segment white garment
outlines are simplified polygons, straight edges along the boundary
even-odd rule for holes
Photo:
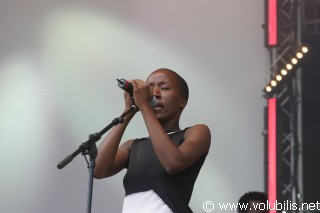
[[[131,194],[125,197],[124,200],[122,213],[173,213],[171,210],[162,200],[153,190],[149,190],[149,191]]]

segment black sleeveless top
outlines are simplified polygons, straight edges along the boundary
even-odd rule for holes
[[[205,155],[201,156],[195,163],[186,169],[175,174],[168,174],[163,167],[157,157],[154,151],[149,137],[145,138],[137,139],[132,143],[128,165],[128,169],[123,181],[126,197],[135,193],[147,192],[151,190],[158,196],[159,196],[163,203],[169,207],[172,212],[177,213],[190,213],[192,211],[188,205],[190,200],[195,182],[197,177],[206,157]],[[174,144],[178,146],[184,142],[184,136],[185,130],[181,130],[168,135]]]

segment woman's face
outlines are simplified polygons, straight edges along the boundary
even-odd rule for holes
[[[158,102],[158,106],[154,107],[153,110],[155,114],[161,123],[166,123],[171,121],[175,119],[179,119],[182,110],[185,105],[186,101],[182,98],[178,83],[174,74],[167,70],[157,70],[150,75],[147,80],[147,83],[150,87],[153,95],[157,98]]]

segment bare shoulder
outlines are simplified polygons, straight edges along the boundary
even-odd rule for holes
[[[211,134],[210,130],[208,126],[204,124],[197,124],[187,129],[184,136],[185,136],[185,139],[188,143],[192,143],[196,145],[202,149],[203,153],[207,154],[209,150],[211,142]]]
[[[132,144],[134,141],[134,139],[131,139],[124,142],[124,143],[120,145],[119,150],[123,150],[130,151]]]
[[[208,126],[204,124],[199,124],[192,126],[186,130],[185,135],[185,137],[187,137],[191,135],[195,135],[204,134],[204,136],[209,137],[211,138],[211,134],[210,130]]]

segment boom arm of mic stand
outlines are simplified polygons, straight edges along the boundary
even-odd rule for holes
[[[57,165],[58,169],[62,169],[64,167],[74,159],[77,155],[86,151],[89,149],[90,149],[91,145],[95,143],[102,138],[101,137],[101,136],[111,129],[114,126],[120,123],[122,123],[124,122],[123,118],[130,113],[136,111],[137,109],[136,105],[132,104],[134,105],[131,105],[130,109],[123,113],[120,117],[113,119],[111,123],[99,132],[92,134],[89,135],[89,139],[85,142],[81,144],[77,150],[76,150],[71,154],[66,157]]]

